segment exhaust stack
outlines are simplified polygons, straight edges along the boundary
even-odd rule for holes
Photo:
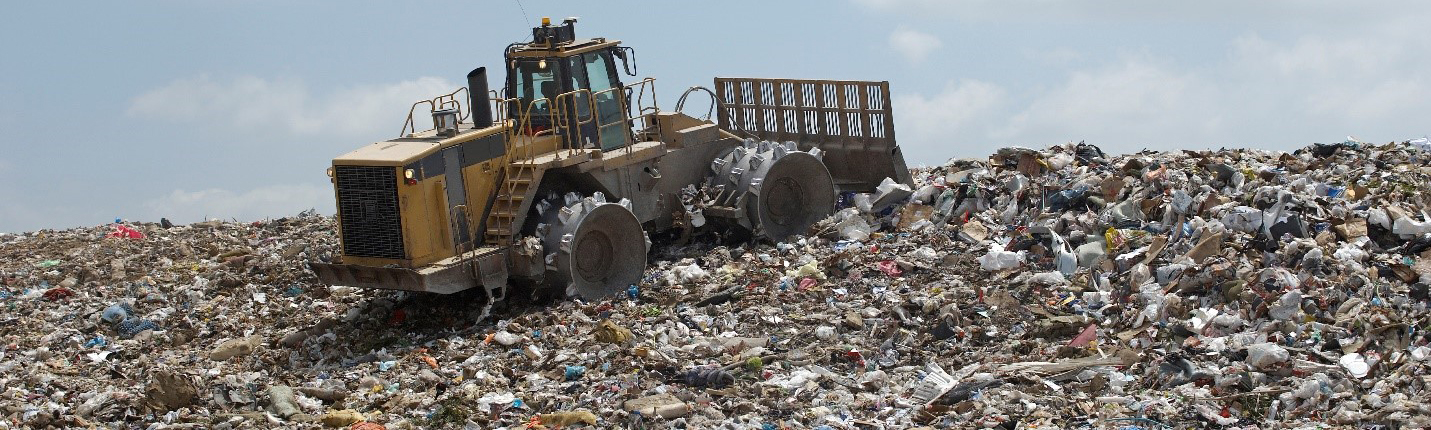
[[[493,124],[492,111],[489,99],[490,97],[485,67],[478,67],[467,74],[467,78],[470,109],[474,130],[489,127]]]

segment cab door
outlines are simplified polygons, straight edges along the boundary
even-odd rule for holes
[[[632,139],[630,127],[627,121],[627,116],[624,89],[615,70],[610,50],[582,54],[582,59],[595,106],[595,122],[603,151],[628,146]]]
[[[572,130],[581,137],[583,147],[588,145],[605,150],[615,149],[628,145],[632,139],[626,114],[624,90],[614,70],[610,51],[601,51],[572,56],[567,59],[568,69],[574,87],[588,90],[573,100],[586,105],[575,108],[578,115],[590,115],[584,117],[578,130]]]

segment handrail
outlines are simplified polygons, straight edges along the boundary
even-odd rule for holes
[[[410,109],[406,119],[400,132],[399,137],[403,137],[408,135],[407,130],[411,127],[416,132],[412,116],[417,106],[425,103],[429,105],[429,111],[436,111],[435,103],[431,100],[419,100],[421,101],[414,102]]]
[[[580,89],[556,95],[552,116],[562,129],[573,131],[572,139],[573,145],[579,147],[584,141],[580,125],[595,123],[599,125],[597,111],[594,94],[588,89]],[[587,113],[587,118],[583,121],[579,115],[568,115],[566,111],[567,102],[571,102],[573,106],[577,106],[571,100],[574,96],[582,94],[586,95]],[[567,148],[569,155],[573,154],[573,148]]]
[[[710,96],[710,103],[707,114],[701,119],[708,120],[714,115],[717,103],[717,97],[715,93],[708,88],[701,86],[692,86],[682,93],[675,107],[675,111],[679,112],[683,112],[683,108],[688,96],[698,90],[703,90]]]
[[[467,87],[463,86],[449,93],[437,96],[427,100],[421,100],[414,102],[410,109],[399,135],[399,137],[404,137],[409,135],[408,129],[411,128],[413,133],[417,132],[415,123],[413,119],[413,114],[417,106],[425,103],[429,105],[429,114],[436,111],[440,108],[445,109],[450,106],[458,110],[458,122],[468,119],[471,114],[471,106],[468,106],[467,113],[463,115],[461,100],[456,98],[456,94],[460,92],[464,92],[468,94],[470,99],[470,91]]]
[[[661,130],[649,130],[653,125],[659,127],[659,123],[653,120],[654,115],[660,112],[655,91],[655,79],[649,77],[622,87],[625,94],[636,93],[634,105],[637,109],[636,115],[631,117],[630,106],[626,105],[628,98],[621,98],[623,112],[627,119],[630,128],[635,129],[637,120],[641,120],[641,128],[643,133],[648,133],[654,131],[658,136]],[[651,95],[650,106],[645,106],[645,96],[648,87]],[[633,150],[627,149],[626,154],[627,158],[633,157]]]
[[[503,122],[511,121],[505,135],[502,176],[497,179],[499,185],[493,189],[496,197],[504,193],[510,197],[516,192],[516,183],[507,179],[517,177],[534,168],[529,161],[534,159],[533,149],[530,141],[520,146],[519,141],[522,136],[534,137],[551,131],[547,130],[534,134],[531,129],[531,117],[533,111],[540,102],[552,106],[551,101],[543,98],[533,100],[523,107],[519,98],[498,100],[498,105],[502,106]],[[508,243],[515,240],[515,224],[518,215],[514,214],[504,225],[486,226],[506,235]],[[514,120],[505,119],[505,108],[515,105],[518,111]]]
[[[580,89],[560,94],[552,98],[539,98],[523,103],[520,98],[497,99],[497,116],[509,126],[505,132],[504,154],[501,158],[503,169],[494,190],[495,196],[513,196],[517,189],[517,183],[508,179],[522,176],[536,169],[533,140],[539,136],[556,133],[558,129],[566,130],[579,146],[582,136],[581,125],[596,123],[598,136],[602,128],[622,123],[626,123],[629,131],[640,119],[644,128],[656,123],[650,118],[660,111],[657,106],[653,78],[646,78],[638,82],[593,93],[588,89]],[[595,100],[596,95],[619,92],[623,97],[616,97],[621,114],[619,120],[603,123],[600,119]],[[508,244],[516,239],[515,225],[519,215],[513,214],[510,220],[495,226],[488,224],[487,229],[494,229],[507,238]],[[552,127],[538,132],[532,131],[532,120],[538,106],[543,104],[548,106],[546,114]],[[568,109],[574,109],[575,103],[572,98],[585,93],[589,116],[585,120],[568,115]],[[633,93],[637,95],[635,102],[639,113],[633,117],[628,104],[629,96]],[[558,148],[556,156],[560,160],[563,150],[567,156],[575,155],[577,148]],[[645,106],[647,91],[651,94],[650,106]],[[631,157],[633,152],[628,144],[625,156]],[[529,184],[533,188],[539,184]]]

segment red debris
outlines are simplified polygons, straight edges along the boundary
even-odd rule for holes
[[[406,313],[404,309],[398,309],[393,312],[388,320],[388,324],[393,325],[398,325],[402,323],[406,320]]]
[[[878,268],[887,275],[891,277],[897,277],[901,275],[902,271],[894,260],[885,260],[877,263]]]
[[[386,430],[384,426],[380,424],[372,422],[367,421],[363,421],[354,424],[348,428],[351,430]]]
[[[74,296],[75,294],[72,290],[62,287],[56,287],[48,290],[43,294],[43,298],[50,301],[58,301],[58,300]]]
[[[144,234],[134,229],[127,226],[116,224],[113,231],[106,236],[108,238],[117,238],[140,239],[146,238]]]
[[[1074,347],[1084,347],[1097,337],[1097,324],[1090,324],[1078,335],[1069,343],[1069,346]]]
[[[800,280],[798,287],[801,291],[806,291],[814,288],[817,283],[815,279],[811,277],[805,277]]]

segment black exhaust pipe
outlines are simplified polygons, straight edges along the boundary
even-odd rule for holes
[[[490,97],[485,67],[478,67],[466,75],[468,85],[470,110],[475,129],[480,129],[492,126],[493,122],[491,105],[489,101]]]

